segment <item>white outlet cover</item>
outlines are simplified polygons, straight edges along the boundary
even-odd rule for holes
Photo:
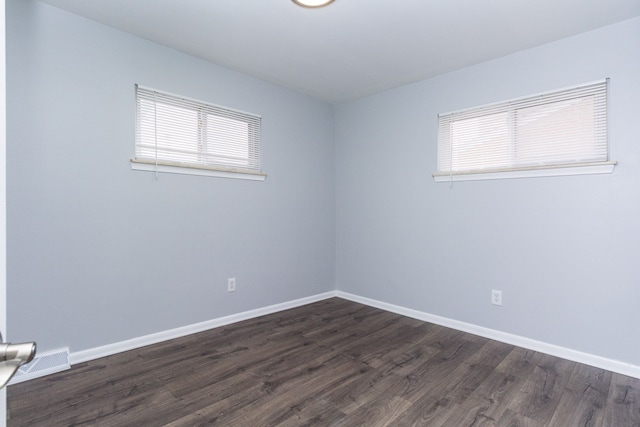
[[[492,290],[491,293],[491,303],[495,305],[502,305],[502,291],[496,290]]]

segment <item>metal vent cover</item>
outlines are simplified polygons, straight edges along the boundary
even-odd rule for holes
[[[65,370],[70,369],[69,356],[69,347],[45,352],[36,355],[30,363],[20,366],[15,375],[9,383],[10,385],[40,377]]]

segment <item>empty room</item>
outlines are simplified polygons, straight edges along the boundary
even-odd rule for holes
[[[36,343],[35,354],[5,351],[0,367],[8,384],[0,393],[0,425],[15,426],[355,426],[640,426],[640,0],[427,0],[407,2],[371,0],[207,0],[3,0],[5,40],[4,207],[3,246],[1,334],[9,344]]]

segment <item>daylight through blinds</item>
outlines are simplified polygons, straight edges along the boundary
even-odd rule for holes
[[[484,106],[439,116],[438,147],[438,174],[480,173],[532,168],[587,164],[608,161],[607,120],[607,79],[573,88]]]
[[[137,111],[136,118],[136,159],[151,161],[161,164],[201,167],[224,170],[260,172],[260,136],[261,120],[260,116],[233,110],[139,86],[136,86]]]

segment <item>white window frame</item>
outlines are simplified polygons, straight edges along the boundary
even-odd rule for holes
[[[219,177],[263,181],[267,175],[261,171],[260,160],[261,117],[257,115],[219,106],[202,101],[142,86],[136,84],[136,113],[135,156],[130,162],[133,170]]]
[[[611,173],[617,163],[609,160],[608,122],[608,79],[572,87],[438,115],[438,171],[432,175],[436,182],[535,177]],[[540,130],[546,134],[540,137],[534,133],[534,142],[544,141],[544,146],[529,145],[535,149],[536,160],[515,159],[513,152],[522,148],[523,141],[517,135],[517,118],[522,112],[536,108],[545,108],[551,105],[561,106],[565,103],[593,97],[593,111],[588,111],[595,118],[590,121],[586,142],[585,154],[581,152],[572,157],[574,148],[564,148],[563,132],[582,128],[557,119],[549,138],[553,145],[546,140],[549,129]],[[455,140],[454,125],[459,122],[462,127],[473,122],[473,126],[478,126],[477,136],[467,129],[465,135]],[[495,143],[496,137],[503,153],[498,161],[493,160],[494,152],[483,148]],[[455,153],[456,149],[467,150],[460,161]],[[491,137],[487,136],[490,131],[496,134]],[[555,113],[546,113],[546,118]]]

